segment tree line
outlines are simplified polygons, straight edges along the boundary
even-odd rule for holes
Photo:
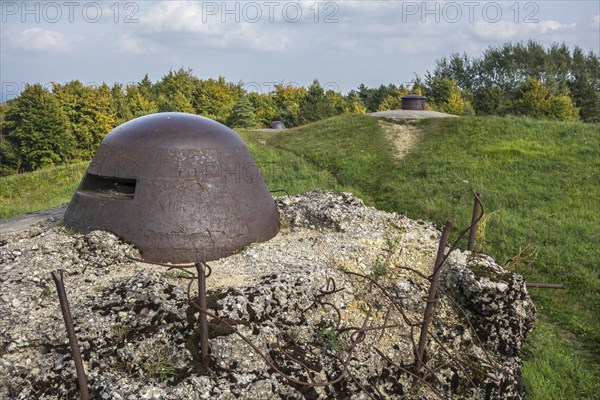
[[[275,120],[280,120],[289,128],[348,112],[366,113],[358,97],[324,89],[316,79],[308,88],[281,84],[275,85],[272,91],[264,94],[246,91],[241,83],[227,82],[224,77],[202,80],[195,76],[190,69],[171,71],[153,84],[147,75],[138,83],[127,85],[115,84],[111,87],[104,83],[98,86],[88,86],[76,80],[63,84],[53,83],[50,88],[37,84],[27,85],[18,97],[0,106],[0,175],[6,175],[64,163],[90,159],[104,136],[115,127],[134,118],[157,112],[185,112],[205,116],[234,128],[256,128],[265,127]]]
[[[600,122],[600,57],[593,52],[585,53],[579,46],[571,50],[564,44],[554,44],[546,48],[537,42],[531,40],[527,42],[507,43],[498,47],[489,47],[481,56],[471,58],[466,55],[454,54],[436,61],[436,66],[433,72],[427,72],[424,81],[427,95],[434,103],[441,104],[449,98],[462,99],[462,104],[458,101],[450,101],[444,106],[460,110],[461,105],[470,113],[481,115],[525,115],[535,117],[560,120],[582,120],[586,122]]]
[[[89,86],[76,80],[63,84],[53,83],[50,88],[37,84],[27,85],[18,97],[0,106],[0,176],[75,161],[91,159],[102,138],[116,126],[134,118],[156,112],[178,111],[202,115],[235,128],[263,128],[278,119],[290,128],[344,113],[360,113],[398,109],[403,95],[414,93],[426,95],[430,109],[458,115],[500,115],[513,114],[561,120],[581,120],[600,123],[600,63],[598,55],[584,52],[577,47],[572,51],[563,44],[546,48],[533,41],[525,43],[509,43],[499,47],[489,47],[480,58],[456,54],[437,60],[435,69],[421,78],[417,76],[410,87],[392,84],[371,88],[363,84],[344,95],[337,91],[324,89],[316,79],[309,87],[279,84],[266,94],[245,90],[243,83],[227,82],[223,76],[216,79],[198,79],[189,68],[171,71],[154,83],[146,76],[139,83]]]

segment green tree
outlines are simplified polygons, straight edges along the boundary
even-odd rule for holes
[[[363,114],[366,113],[366,108],[359,95],[357,91],[352,90],[346,95],[345,99],[344,112],[355,113]]]
[[[195,108],[193,104],[194,92],[200,81],[193,73],[191,69],[185,69],[181,68],[176,71],[171,70],[168,74],[164,75],[158,83],[152,87],[146,76],[140,84],[140,91],[146,99],[153,99],[151,92],[156,92],[156,101],[159,112],[180,112],[195,113]]]
[[[195,111],[190,100],[182,91],[176,91],[167,95],[161,93],[158,98],[158,112],[174,112],[195,113]]]
[[[570,80],[567,84],[577,107],[580,107],[580,116],[584,121],[600,123],[600,58],[595,54],[590,52],[586,55],[581,48],[577,47],[573,50]]]
[[[337,115],[341,114],[345,112],[345,107],[346,105],[344,96],[340,93],[332,90],[328,90],[325,94],[328,101],[333,108],[333,115]]]
[[[572,99],[568,95],[562,94],[564,95],[552,96],[550,98],[548,112],[548,116],[552,119],[556,119],[566,121],[575,121],[579,120],[579,109],[575,105]]]
[[[439,107],[439,111],[450,114],[457,115],[474,115],[474,111],[472,106],[470,102],[464,98],[460,90],[455,86],[454,86],[451,91],[449,98],[443,103]]]
[[[114,105],[112,103],[112,96],[111,89],[104,83],[96,88],[84,85],[79,81],[75,80],[64,84],[53,84],[53,89],[55,96],[68,118],[70,125],[70,129],[74,136],[76,144],[76,158],[86,160],[92,157],[104,136],[119,123]]]
[[[8,111],[8,104],[6,103],[0,103],[0,128],[2,128],[5,120],[5,116],[7,111]],[[1,130],[0,132],[1,134]]]
[[[91,91],[91,97],[88,104],[88,109],[84,119],[92,134],[93,142],[88,154],[91,159],[102,139],[113,129],[120,123],[116,113],[116,110],[112,102],[112,95],[110,87],[104,83]]]
[[[116,118],[117,124],[121,124],[130,120],[134,118],[130,108],[126,94],[126,91],[123,85],[119,83],[115,83],[111,89],[111,107],[112,111]]]
[[[534,78],[530,78],[520,87],[521,97],[517,103],[517,112],[529,116],[540,118],[545,118],[563,120],[578,120],[578,110],[569,96],[564,94],[556,96],[552,95],[546,86],[545,86],[538,80]]]
[[[16,173],[21,169],[22,160],[17,147],[12,143],[4,136],[0,136],[0,176],[4,176]]]
[[[164,75],[156,85],[152,85],[147,76],[147,74],[140,83],[139,88],[143,95],[150,99],[153,91],[157,97],[161,95],[167,97],[179,92],[191,101],[195,89],[200,81],[193,73],[191,69],[180,68],[179,70],[175,71],[171,70],[168,74]]]
[[[476,91],[473,97],[474,107],[478,114],[489,115],[505,115],[511,113],[514,108],[514,102],[512,97],[503,88],[491,86],[492,87],[482,87]]]
[[[241,84],[237,84],[226,82],[224,77],[221,76],[217,79],[202,80],[196,86],[193,95],[193,106],[197,113],[204,116],[215,120],[222,123],[226,123],[234,105],[238,99],[244,92]]]
[[[568,90],[568,85],[571,75],[572,58],[570,49],[564,44],[553,43],[546,51],[543,79],[541,80],[552,94],[562,93]]]
[[[554,99],[566,113],[558,113],[564,116],[570,113],[565,110],[569,108],[567,99],[559,96],[569,96],[579,109],[581,119],[590,122],[600,122],[600,56],[592,52],[586,54],[581,48],[575,47],[572,52],[565,44],[553,44],[547,48],[535,41],[530,40],[526,42],[509,42],[497,47],[490,46],[480,57],[470,58],[456,54],[437,60],[434,72],[426,74],[427,81],[450,79],[454,80],[466,100],[472,100],[475,110],[479,114],[496,114],[521,113],[516,104],[523,96],[522,89],[530,78],[539,81]]]
[[[54,95],[68,119],[69,123],[69,129],[72,133],[76,142],[77,152],[77,158],[86,159],[85,149],[91,149],[93,145],[93,137],[87,126],[85,125],[84,118],[91,96],[91,88],[85,85],[77,79],[64,84],[53,83],[53,89]]]
[[[356,91],[361,103],[363,104],[368,112],[373,112],[377,110],[377,108],[373,109],[372,106],[372,100],[374,93],[374,89],[367,87],[364,83],[360,83]]]
[[[145,74],[144,78],[137,84],[137,88],[143,97],[151,101],[156,102],[158,97],[157,90],[157,86],[152,83],[147,74]]]
[[[517,109],[520,114],[540,118],[546,115],[550,106],[549,95],[548,89],[538,80],[534,78],[529,78],[522,86],[520,90],[521,92],[521,97],[518,103]]]
[[[389,84],[388,86],[382,85],[378,88],[369,88],[361,83],[358,88],[358,94],[362,102],[365,106],[368,112],[372,112],[393,109],[400,101],[400,97],[401,89],[393,84]]]
[[[377,111],[381,111],[396,110],[401,108],[401,96],[397,96],[387,95],[381,102],[378,106]]]
[[[258,125],[264,127],[268,126],[271,122],[277,119],[277,110],[275,102],[273,97],[269,93],[263,94],[255,92],[250,92],[247,96],[254,108],[258,123]]]
[[[255,113],[253,104],[247,96],[241,96],[238,100],[234,106],[230,115],[227,121],[227,125],[232,128],[255,128],[259,126],[258,120]]]
[[[335,107],[330,98],[325,94],[324,90],[319,83],[318,80],[314,80],[307,92],[300,102],[300,109],[299,118],[301,123],[304,124],[316,121],[336,115]]]
[[[3,176],[15,173],[20,170],[21,162],[21,158],[15,145],[6,138],[7,130],[5,117],[8,110],[8,104],[4,103],[0,105],[0,176]]]
[[[271,95],[273,99],[277,112],[275,119],[279,120],[284,123],[286,127],[292,127],[300,125],[300,103],[306,95],[307,91],[304,87],[297,87],[290,85],[276,84]]]
[[[453,53],[450,57],[443,57],[436,61],[436,66],[433,73],[426,72],[425,76],[425,80],[430,81],[434,79],[450,79],[455,81],[457,86],[462,90],[472,91],[475,83],[474,78],[476,75],[475,66],[472,60],[465,54],[461,55],[457,53]]]
[[[57,99],[47,90],[39,84],[27,85],[21,95],[11,102],[5,116],[5,127],[6,134],[5,139],[9,142],[2,145],[4,153],[9,145],[13,152],[17,152],[19,157],[18,164],[19,171],[30,171],[42,167],[62,163],[71,159],[74,145],[68,120]]]
[[[458,87],[455,80],[447,78],[428,77],[426,81],[428,88],[426,94],[431,106],[438,111],[455,115],[470,115],[475,113],[472,106],[466,95]]]
[[[132,116],[132,118],[136,118],[145,115],[158,112],[158,107],[156,103],[152,100],[146,97],[137,85],[129,85],[126,89],[126,96],[128,107]]]

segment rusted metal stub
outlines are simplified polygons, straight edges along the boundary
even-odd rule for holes
[[[74,325],[64,285],[63,274],[63,270],[57,271],[53,271],[51,275],[55,283],[57,289],[61,310],[66,328],[72,355],[75,366],[80,394],[81,400],[89,400],[90,398],[89,390],[87,384],[87,378],[85,372],[81,353],[75,332]]]
[[[566,289],[565,285],[563,284],[544,283],[540,283],[526,282],[526,287],[529,288],[534,288],[555,289]]]
[[[250,243],[268,240],[277,234],[279,226],[277,207],[245,143],[234,131],[219,123],[203,117],[182,113],[159,113],[138,118],[117,127],[104,138],[65,213],[65,225],[69,228],[85,234],[93,230],[106,230],[137,246],[142,253],[143,259],[151,262],[191,263],[214,260],[231,255]]]
[[[206,281],[206,264],[202,262],[195,264],[198,275],[198,300],[200,309],[199,320],[199,329],[201,356],[201,360],[203,368],[207,366],[209,344],[208,343],[208,327],[206,310],[207,310]]]
[[[435,306],[439,297],[438,292],[439,278],[441,270],[446,258],[445,253],[449,234],[453,224],[452,221],[447,221],[441,235],[438,250],[431,280],[423,322],[421,328],[417,351],[416,350],[415,373],[419,374],[424,362],[424,356],[429,326],[430,325],[434,314]]]
[[[481,200],[481,196],[479,192],[474,192],[474,204],[472,214],[472,218],[469,233],[468,243],[467,248],[469,251],[473,251],[475,242],[475,238],[477,231],[478,222],[482,218],[483,214],[480,215]]]

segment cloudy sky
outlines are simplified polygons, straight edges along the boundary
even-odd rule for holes
[[[582,1],[391,1],[170,1],[0,1],[0,80],[4,99],[12,97],[27,82],[62,82],[78,79],[85,83],[106,82],[137,82],[147,73],[154,82],[171,69],[190,68],[201,78],[224,76],[230,81],[243,81],[249,90],[268,91],[274,82],[307,85],[315,78],[328,87],[346,92],[362,82],[370,86],[392,83],[402,84],[432,68],[436,59],[454,52],[476,55],[489,46],[511,41],[534,39],[544,44],[561,42],[600,53],[600,2],[596,0]]]

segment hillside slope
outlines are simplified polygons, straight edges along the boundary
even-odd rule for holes
[[[473,190],[481,192],[487,212],[486,229],[481,231],[477,248],[523,274],[528,281],[565,283],[567,290],[559,291],[532,289],[532,295],[541,312],[541,320],[533,338],[532,356],[526,365],[525,379],[532,398],[547,399],[561,398],[592,399],[600,389],[597,365],[600,352],[600,279],[598,272],[600,253],[598,246],[600,211],[600,133],[598,125],[542,121],[520,118],[471,118],[426,120],[419,123],[423,136],[418,146],[401,160],[394,159],[394,148],[375,120],[363,116],[347,115],[281,133],[270,139],[269,145],[291,152],[328,171],[342,183],[364,192],[363,198],[380,208],[406,214],[410,217],[431,220],[440,225],[452,218],[458,231],[469,224]]]

